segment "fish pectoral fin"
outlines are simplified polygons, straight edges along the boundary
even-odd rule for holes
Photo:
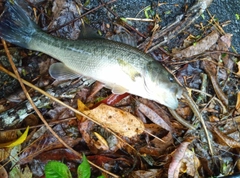
[[[121,68],[124,72],[125,73],[130,76],[130,78],[134,81],[137,79],[135,78],[141,77],[141,74],[130,64],[122,59],[117,59],[118,63],[119,64]]]
[[[112,88],[111,86],[112,90],[111,89],[112,93],[117,94],[123,94],[129,91],[123,87],[118,85],[114,85]]]
[[[55,63],[51,65],[49,69],[49,73],[51,77],[57,80],[62,80],[73,79],[81,77],[81,75],[72,70],[62,63]]]

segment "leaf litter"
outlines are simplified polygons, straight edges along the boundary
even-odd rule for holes
[[[201,126],[189,107],[188,103],[183,97],[176,112],[182,117],[183,121],[193,126],[196,130],[191,130],[181,124],[169,112],[166,108],[151,101],[128,95],[118,96],[111,94],[109,90],[98,86],[97,91],[92,91],[91,82],[84,83],[89,79],[84,80],[81,85],[75,84],[80,81],[55,82],[56,89],[51,84],[53,80],[48,75],[43,63],[39,62],[41,76],[37,78],[38,84],[72,107],[76,108],[79,99],[85,103],[78,106],[82,112],[94,119],[99,125],[83,117],[77,116],[78,120],[70,119],[65,121],[65,119],[75,117],[75,113],[49,100],[40,110],[44,117],[51,123],[52,119],[60,122],[54,122],[53,130],[69,145],[80,153],[84,153],[89,161],[92,161],[106,170],[120,176],[135,177],[182,177],[186,176],[199,177],[229,175],[239,171],[239,166],[232,167],[240,161],[234,149],[239,148],[239,133],[238,129],[240,112],[239,75],[239,55],[228,52],[231,45],[231,34],[221,34],[221,32],[209,28],[203,32],[203,38],[185,45],[172,50],[172,55],[166,57],[166,51],[154,50],[155,56],[165,56],[164,64],[175,72],[180,82],[191,89],[191,97],[198,102],[199,109],[204,117],[206,126],[212,135],[211,142],[214,149],[214,155],[209,154],[208,145]],[[39,177],[43,175],[44,165],[50,160],[64,161],[69,166],[71,172],[75,172],[81,159],[62,145],[54,136],[43,127],[39,129],[30,129],[29,138],[25,142],[19,155],[19,161],[16,166],[29,166],[33,174]],[[57,28],[80,16],[79,12],[88,11],[85,7],[80,7],[80,11],[74,2],[54,1],[51,8],[49,2],[45,4],[34,4],[44,10],[42,18],[38,18],[38,23],[55,35],[76,40],[79,33],[80,20],[71,23],[59,29]],[[6,111],[6,103],[10,103],[17,111],[19,106],[4,98],[1,102],[1,108]],[[2,164],[8,161],[10,149],[2,149],[5,153]],[[14,128],[25,127],[30,124],[23,121],[17,123]],[[102,172],[93,167],[92,174],[100,176]],[[111,34],[110,30],[103,22],[100,27]],[[9,129],[8,124],[1,124],[2,130]],[[205,74],[207,78],[204,84],[200,74]],[[31,96],[41,96],[37,93],[30,90]],[[218,169],[214,172],[216,166],[221,167],[225,166],[229,169]],[[213,21],[215,29],[219,29],[219,24]],[[53,13],[52,19],[46,12]],[[90,16],[86,16],[84,20],[89,21]],[[122,26],[116,22],[110,25]],[[219,159],[212,160],[216,155]],[[126,29],[134,34],[133,30]],[[43,24],[51,24],[47,27]],[[124,26],[123,30],[130,26]],[[1,143],[6,142],[1,139]]]

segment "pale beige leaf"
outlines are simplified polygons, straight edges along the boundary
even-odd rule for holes
[[[94,120],[101,124],[102,126],[106,127],[123,136],[130,137],[132,137],[142,133],[144,130],[144,124],[138,119],[134,116],[128,112],[103,104],[100,104],[99,106],[91,110],[86,110],[86,108],[82,110],[80,109],[85,107],[82,107],[84,106],[78,107],[80,111],[92,118]],[[78,102],[78,106],[79,106],[80,102],[79,100]]]

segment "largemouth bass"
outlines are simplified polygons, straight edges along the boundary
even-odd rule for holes
[[[0,18],[0,37],[11,43],[28,49],[42,52],[57,59],[62,62],[52,65],[49,70],[50,74],[55,78],[74,78],[80,75],[80,74],[94,79],[104,83],[106,87],[111,89],[113,93],[120,94],[127,92],[139,96],[155,101],[168,107],[174,109],[176,109],[178,105],[178,98],[180,98],[182,94],[182,87],[176,82],[174,78],[163,66],[148,55],[131,46],[121,43],[104,39],[83,39],[74,41],[72,40],[62,39],[49,35],[44,32],[34,23],[23,9],[19,5],[17,0],[12,3],[8,2],[5,5],[5,9]]]

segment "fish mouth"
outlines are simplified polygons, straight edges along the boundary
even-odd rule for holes
[[[183,88],[182,87],[178,87],[177,89],[176,96],[178,99],[182,97],[183,92]]]
[[[167,100],[166,99],[164,105],[165,105],[170,108],[173,109],[177,109],[178,105],[178,100],[175,96],[171,95],[173,96],[168,97]]]
[[[170,89],[170,93],[168,93],[166,97],[164,97],[165,99],[163,104],[172,109],[177,109],[179,101],[178,103],[178,99],[182,97],[183,90],[182,87],[178,86],[172,86]]]

